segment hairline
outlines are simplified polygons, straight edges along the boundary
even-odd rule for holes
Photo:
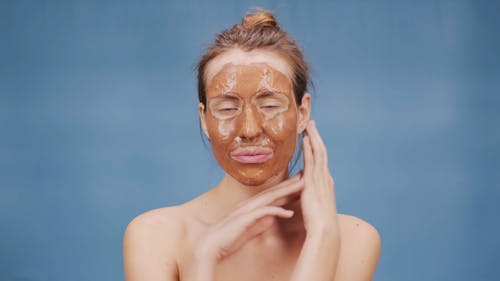
[[[288,60],[281,55],[276,51],[261,48],[253,49],[249,51],[244,50],[238,47],[234,47],[225,51],[213,58],[206,64],[203,75],[204,83],[207,86],[211,81],[222,69],[228,65],[242,66],[246,66],[259,63],[263,63],[287,77],[293,86],[293,69]],[[245,55],[245,57],[242,61],[240,55]],[[274,63],[277,58],[281,62]],[[272,57],[269,61],[264,58],[268,59]]]

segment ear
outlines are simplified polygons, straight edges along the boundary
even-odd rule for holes
[[[210,139],[210,137],[208,133],[206,122],[205,107],[203,104],[203,103],[200,102],[198,106],[199,113],[202,129],[207,138]]]
[[[302,133],[305,130],[310,119],[311,105],[311,96],[310,94],[306,92],[303,96],[301,101],[301,105],[298,108],[298,115],[297,130],[298,134]]]

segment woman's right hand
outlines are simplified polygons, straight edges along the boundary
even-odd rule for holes
[[[209,261],[216,263],[229,256],[238,250],[248,241],[267,230],[272,225],[275,218],[291,218],[294,212],[281,207],[288,203],[293,196],[299,194],[304,187],[304,183],[301,172],[295,176],[286,180],[279,184],[262,192],[257,195],[238,204],[237,208],[227,215],[217,223],[210,227],[206,233],[201,237],[196,246],[196,251],[195,255],[206,262]]]

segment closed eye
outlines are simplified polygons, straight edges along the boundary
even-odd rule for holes
[[[225,112],[230,111],[237,110],[237,108],[222,108],[218,109],[218,111],[222,111]]]
[[[268,104],[266,105],[262,105],[261,108],[268,108],[270,109],[275,108],[279,108],[280,106],[281,105],[272,104]]]

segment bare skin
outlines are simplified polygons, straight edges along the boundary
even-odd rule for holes
[[[301,105],[297,106],[291,89],[290,72],[285,61],[275,54],[261,50],[248,52],[235,50],[214,59],[207,69],[207,100],[224,98],[228,91],[239,101],[228,107],[227,101],[213,110],[207,110],[200,104],[200,116],[204,131],[211,140],[212,147],[221,166],[226,170],[226,175],[218,185],[200,196],[182,205],[152,210],[137,217],[128,225],[124,238],[124,260],[126,281],[143,280],[164,281],[285,280],[289,281],[310,280],[372,280],[380,253],[380,237],[376,229],[368,223],[355,217],[336,213],[334,180],[329,172],[326,148],[313,121],[309,121],[311,95],[304,94]],[[300,174],[290,177],[286,169],[297,135],[305,130],[307,134],[302,143],[304,151],[304,169]],[[255,143],[273,152],[264,163],[242,163],[229,152],[243,148],[254,147]],[[282,103],[284,107],[278,110],[275,104],[282,96],[273,101],[273,94],[267,94],[271,100],[258,101],[263,88],[278,91],[291,101]],[[256,79],[269,73],[275,73],[268,79]]]

